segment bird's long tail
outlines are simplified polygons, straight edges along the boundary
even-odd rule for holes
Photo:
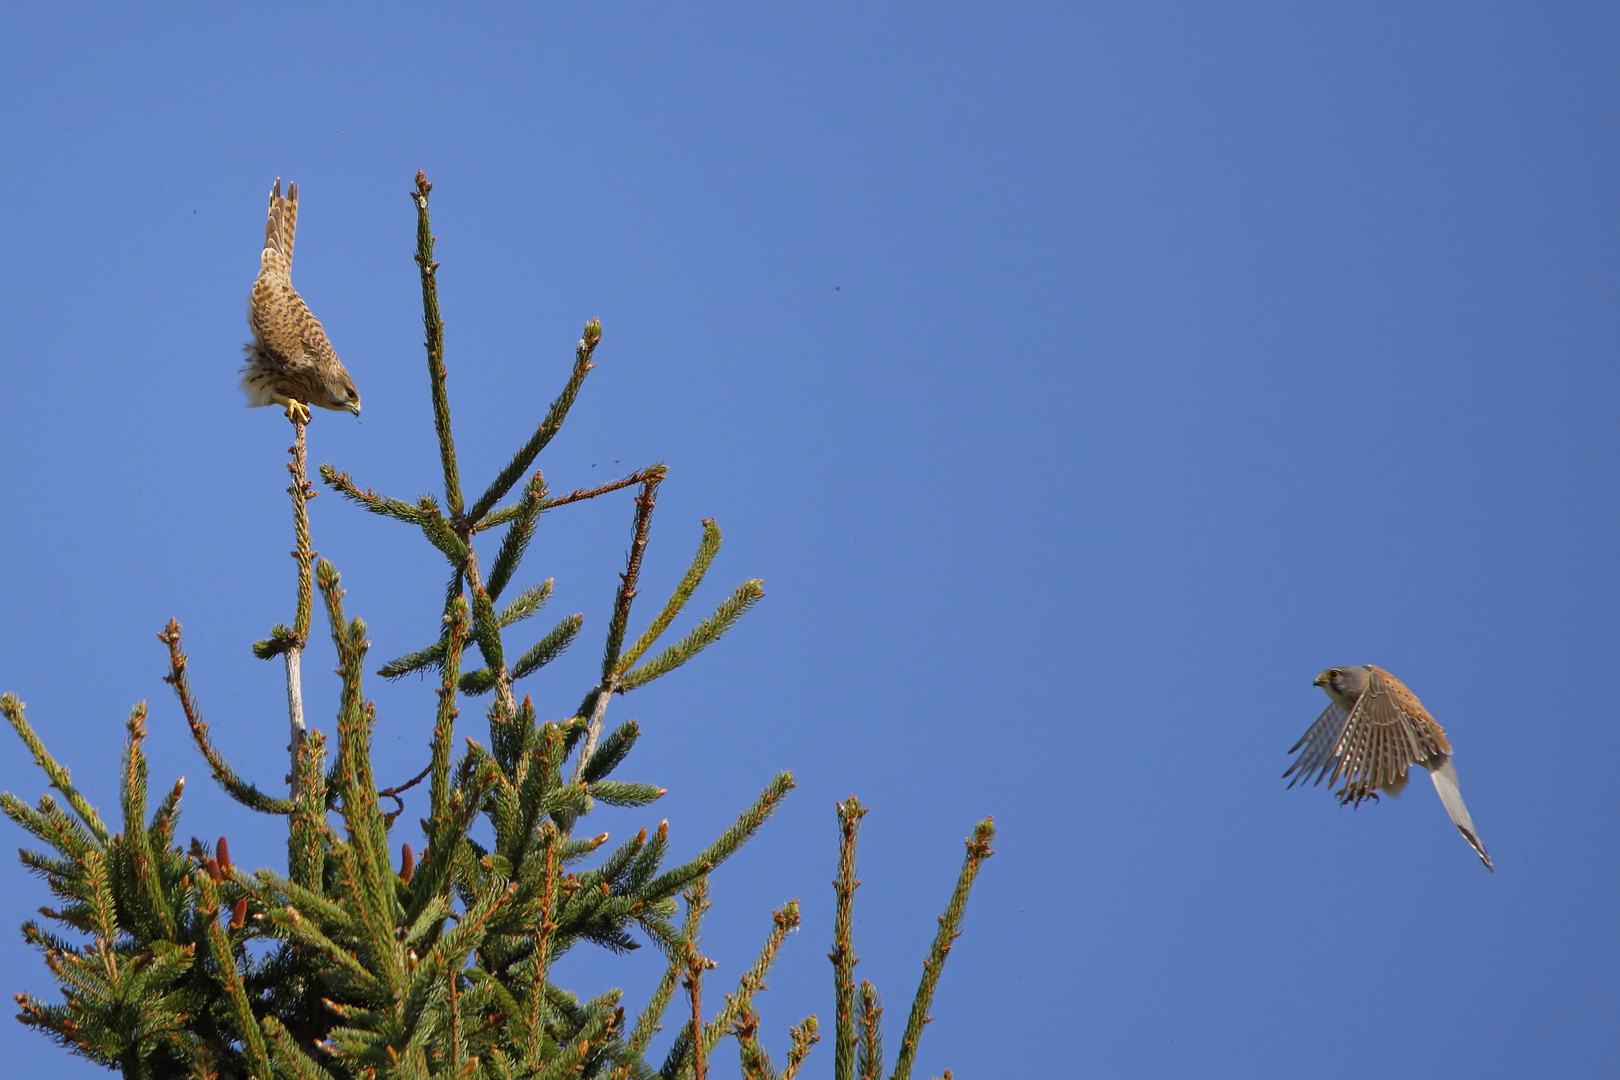
[[[1438,765],[1428,765],[1430,775],[1439,796],[1452,821],[1481,859],[1488,870],[1494,871],[1491,860],[1477,833],[1461,794],[1455,769],[1449,756],[1441,755]]]
[[[296,226],[298,192],[296,184],[289,184],[287,195],[282,197],[279,177],[275,183],[270,194],[266,228],[265,245],[262,261],[263,269],[289,276]]]

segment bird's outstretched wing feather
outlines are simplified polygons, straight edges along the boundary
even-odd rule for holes
[[[1294,753],[1304,747],[1303,751],[1284,773],[1283,778],[1295,775],[1288,787],[1307,780],[1312,773],[1316,774],[1315,783],[1320,784],[1337,762],[1337,746],[1350,715],[1338,702],[1330,702],[1329,706],[1323,711],[1289,752]]]

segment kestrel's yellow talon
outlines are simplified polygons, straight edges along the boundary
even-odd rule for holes
[[[285,411],[286,417],[295,424],[308,424],[312,418],[312,414],[307,406],[300,402],[293,401],[288,404]]]

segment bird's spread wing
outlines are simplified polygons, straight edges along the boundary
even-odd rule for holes
[[[1343,778],[1345,785],[1339,793],[1341,800],[1359,802],[1380,788],[1394,788],[1404,783],[1408,767],[1450,754],[1451,748],[1442,728],[1427,712],[1413,693],[1386,671],[1372,665],[1368,684],[1352,709],[1334,753],[1333,781]]]
[[[1338,702],[1331,702],[1289,752],[1303,751],[1284,774],[1283,778],[1295,775],[1289,787],[1306,780],[1315,772],[1315,782],[1319,784],[1336,763],[1339,742],[1350,714]]]
[[[1456,772],[1449,756],[1442,755],[1437,764],[1430,762],[1429,767],[1430,775],[1438,794],[1452,821],[1481,859],[1486,867],[1494,873],[1490,857],[1476,831],[1470,815],[1460,793]]]

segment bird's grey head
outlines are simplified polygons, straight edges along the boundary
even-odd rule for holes
[[[357,416],[360,414],[361,402],[359,393],[352,380],[345,371],[340,370],[336,375],[319,381],[317,397],[312,403],[320,407],[336,411],[348,411]]]
[[[1313,684],[1322,688],[1333,699],[1346,707],[1350,707],[1366,688],[1371,674],[1371,667],[1364,665],[1358,666],[1342,666],[1329,668],[1318,674]]]

